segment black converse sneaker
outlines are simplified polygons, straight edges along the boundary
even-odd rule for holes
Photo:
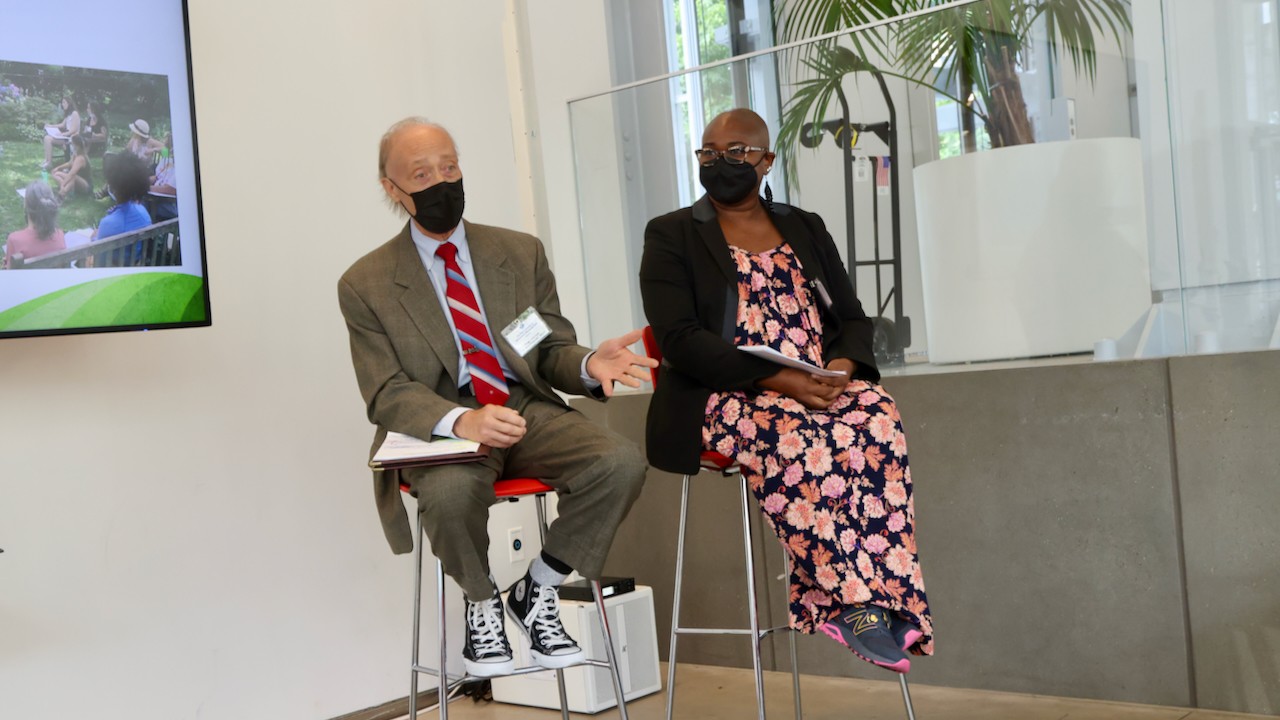
[[[551,669],[563,668],[582,662],[586,654],[566,632],[560,618],[558,593],[555,587],[538,585],[527,574],[509,588],[506,604],[507,612],[530,639],[532,657],[537,665]]]
[[[511,648],[505,633],[500,596],[495,592],[492,598],[479,602],[467,600],[466,617],[466,641],[463,650],[464,665],[467,673],[476,677],[492,677],[511,673],[515,669]]]

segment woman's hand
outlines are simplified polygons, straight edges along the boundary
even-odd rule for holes
[[[817,381],[839,388],[841,392],[851,379],[856,365],[851,359],[843,358],[836,358],[827,363],[826,369],[844,373],[844,377],[817,377]]]
[[[804,371],[792,368],[782,368],[779,372],[758,382],[759,386],[794,399],[811,409],[821,410],[827,408],[839,397],[847,381],[842,381],[838,378],[820,378]],[[839,384],[833,384],[828,380],[834,380]]]

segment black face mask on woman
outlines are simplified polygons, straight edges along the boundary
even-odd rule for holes
[[[737,164],[730,164],[721,156],[711,164],[700,166],[699,178],[702,185],[713,200],[725,205],[732,205],[742,201],[755,190],[758,183],[755,165],[745,162]]]
[[[440,234],[450,231],[457,226],[462,217],[465,204],[465,196],[462,179],[452,182],[441,182],[414,193],[407,193],[413,200],[416,211],[413,216],[419,225],[428,232]],[[391,181],[397,188],[404,192],[395,182]]]

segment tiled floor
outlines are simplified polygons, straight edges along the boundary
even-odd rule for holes
[[[922,686],[910,688],[917,720],[1239,720],[1264,716],[1221,712]],[[897,682],[803,676],[802,681],[804,720],[901,720],[906,717]],[[677,690],[676,717],[691,720],[736,720],[755,717],[754,686],[750,670],[681,664]],[[475,704],[465,698],[450,705],[450,718],[457,720],[552,720],[561,716],[558,711],[529,708],[500,703]],[[767,716],[775,719],[786,720],[794,717],[789,674],[766,673]],[[629,703],[628,708],[631,720],[655,720],[665,717],[665,694],[659,693]],[[593,717],[609,720],[619,717],[614,709],[592,716],[573,715],[577,718]],[[420,720],[438,717],[436,711],[420,713]]]

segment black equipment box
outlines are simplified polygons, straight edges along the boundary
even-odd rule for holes
[[[563,584],[558,588],[560,600],[567,600],[592,603],[594,599],[590,581],[585,579]],[[634,578],[610,577],[605,576],[600,580],[602,600],[636,590]]]

